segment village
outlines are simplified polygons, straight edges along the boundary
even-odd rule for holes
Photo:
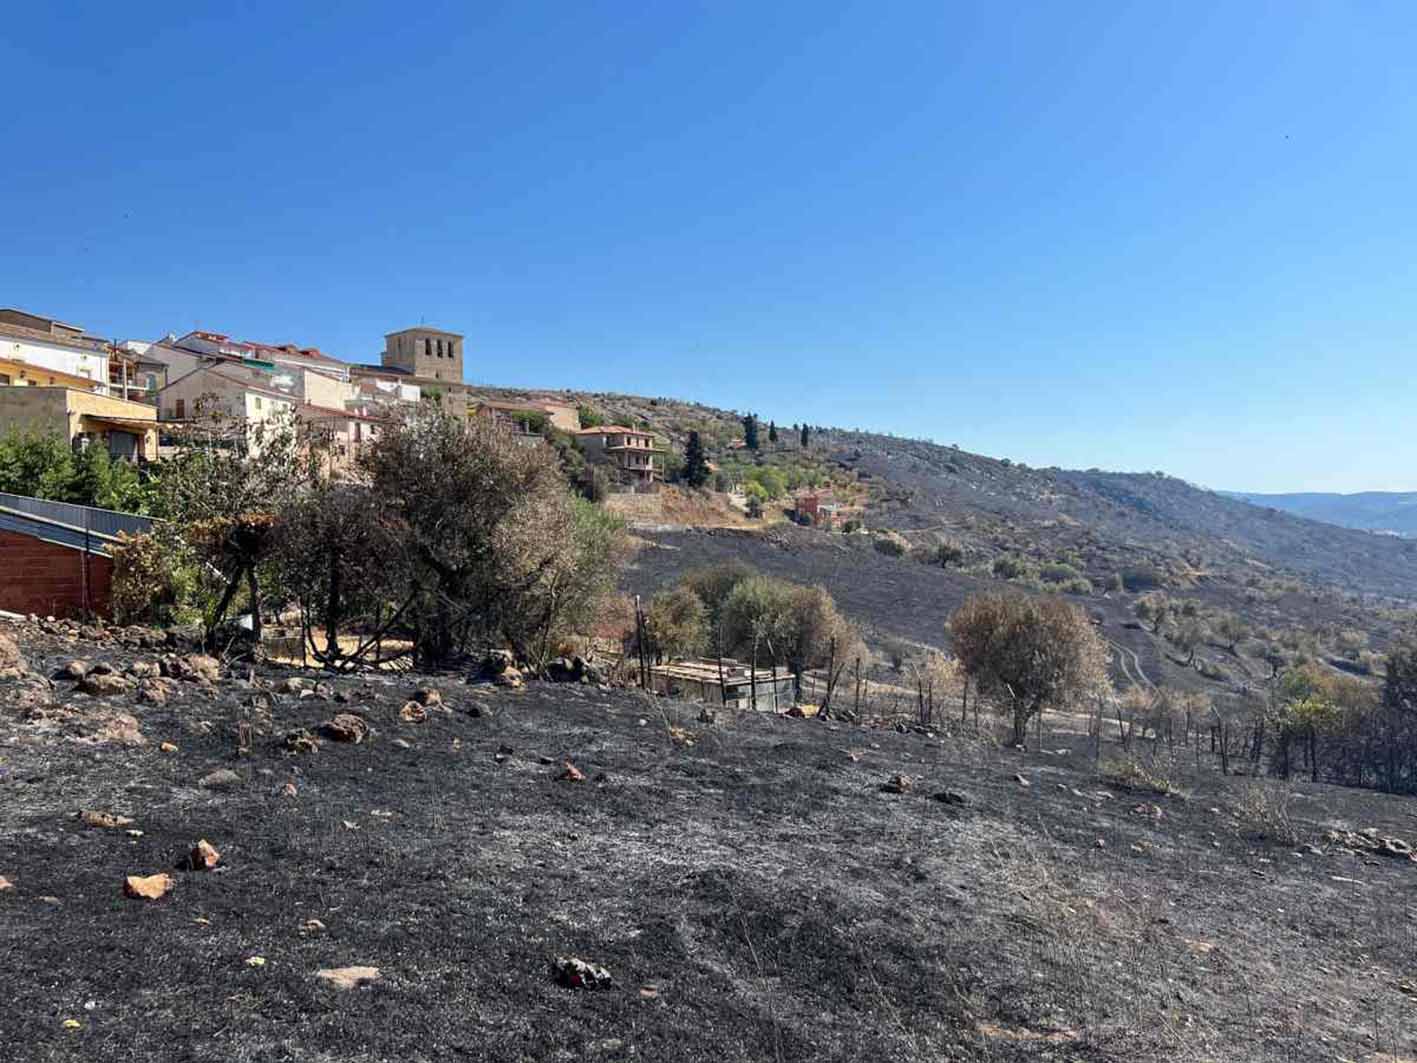
[[[388,427],[414,413],[436,410],[457,422],[493,424],[519,447],[560,446],[576,460],[567,471],[570,487],[632,526],[663,527],[669,493],[688,487],[713,503],[673,511],[679,520],[767,525],[780,521],[839,530],[861,509],[823,485],[784,489],[769,476],[770,493],[754,475],[742,477],[743,460],[779,438],[776,425],[761,427],[745,416],[740,437],[718,441],[736,473],[707,458],[696,432],[684,448],[642,423],[610,423],[567,393],[535,392],[514,399],[466,382],[463,334],[423,325],[387,333],[376,364],[341,360],[313,346],[253,342],[202,329],[153,341],[109,340],[62,320],[12,308],[0,308],[0,438],[45,437],[81,455],[92,447],[148,477],[174,456],[185,431],[216,418],[249,430],[290,421],[320,436],[333,479],[355,476],[357,461]],[[114,620],[114,554],[124,535],[146,535],[155,523],[150,515],[0,490],[0,540],[11,576],[0,588],[0,610],[19,616]],[[602,624],[598,651],[637,669],[636,683],[647,689],[730,707],[789,711],[816,679],[718,656],[628,661],[628,648],[639,634]],[[309,665],[309,638],[277,629],[266,634],[265,652]],[[687,472],[679,450],[697,451],[698,474]],[[808,428],[792,426],[792,445],[808,446]]]

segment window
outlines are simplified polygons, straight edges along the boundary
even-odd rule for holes
[[[425,354],[429,357],[434,357],[434,351],[433,340],[430,338],[425,338]]]
[[[254,409],[258,411],[262,410],[263,405],[262,402],[262,398],[259,396],[253,396],[254,402]]]
[[[182,397],[175,400],[175,418],[180,420],[185,418],[185,401]]]

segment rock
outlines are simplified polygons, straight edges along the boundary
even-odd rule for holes
[[[240,774],[230,768],[221,768],[213,771],[199,778],[199,784],[202,788],[216,790],[236,788],[244,784],[244,779]]]
[[[198,682],[214,683],[218,681],[220,676],[220,664],[215,658],[201,654],[189,654],[181,656],[168,656],[161,661],[162,674],[172,678]]]
[[[316,972],[316,976],[332,985],[336,989],[344,991],[356,989],[380,980],[380,969],[370,966],[349,966],[347,967],[322,969]]]
[[[109,661],[99,661],[91,663],[87,669],[86,674],[90,676],[97,676],[117,674],[117,670]]]
[[[548,662],[545,668],[546,677],[555,682],[578,682],[584,674],[584,660],[578,657],[574,659],[559,657]],[[575,664],[580,661],[580,668]]]
[[[1020,773],[1017,773],[1014,778],[1019,785],[1025,787],[1031,786],[1029,780]]]
[[[560,984],[569,988],[584,989],[608,988],[612,982],[611,974],[606,968],[575,957],[565,956],[558,956],[552,965],[554,974]]]
[[[168,873],[160,873],[148,876],[127,876],[124,885],[125,896],[136,899],[156,900],[166,895],[173,887],[173,878]]]
[[[276,684],[273,689],[278,694],[298,694],[313,689],[314,685],[310,680],[299,677],[287,677]]]
[[[294,782],[287,782],[281,788],[280,795],[289,798],[294,798],[298,796],[298,788]]]
[[[501,674],[507,670],[515,668],[515,657],[509,650],[492,650],[485,656],[481,665],[481,674],[485,677],[490,677]]]
[[[411,750],[413,747],[411,743],[402,738],[394,738],[391,744],[397,748],[404,750]]]
[[[466,710],[468,716],[472,718],[483,718],[492,716],[492,710],[488,707],[474,702],[469,704]]]
[[[289,752],[297,754],[312,754],[318,752],[320,747],[319,739],[308,729],[299,729],[287,733],[283,738],[282,743],[285,749]]]
[[[0,893],[16,890],[14,884],[7,878],[3,876],[0,876]]]
[[[716,722],[716,717],[714,712],[708,706],[701,709],[697,719],[702,724],[711,725]]]
[[[97,829],[106,829],[110,830],[125,829],[131,826],[134,821],[130,818],[103,811],[91,810],[85,810],[80,813],[80,819],[86,826]]]
[[[131,662],[126,671],[128,675],[139,679],[158,678],[161,673],[160,665],[156,661],[142,660]]]
[[[576,782],[582,782],[586,779],[584,773],[574,765],[571,761],[567,760],[564,764],[562,771],[556,775],[557,781]]]
[[[220,853],[207,840],[203,839],[198,841],[189,854],[188,859],[188,865],[191,870],[198,871],[211,870],[219,864],[221,859]]]
[[[159,748],[160,752],[167,754],[177,753],[178,747],[173,743],[169,741],[165,741],[159,744]]]
[[[83,679],[88,674],[89,662],[81,659],[73,659],[64,664],[53,673],[53,679],[76,681]]]
[[[441,692],[431,687],[420,687],[413,692],[412,701],[426,708],[439,707],[443,705],[443,698]]]
[[[326,925],[318,918],[312,918],[305,921],[301,926],[301,932],[305,934],[322,933],[327,929]]]
[[[352,713],[339,713],[320,727],[323,736],[337,742],[355,744],[361,743],[368,737],[369,727],[364,719]]]
[[[0,632],[0,670],[8,670],[12,669],[20,671],[27,670],[28,664],[21,652],[18,645],[10,635]]]
[[[524,687],[524,679],[522,674],[518,669],[510,668],[492,677],[491,681],[496,686],[511,689],[518,689]]]
[[[246,958],[245,963],[248,967],[257,968],[263,968],[267,963],[266,957],[254,955]]]
[[[948,805],[962,806],[968,803],[968,796],[960,791],[945,790],[932,795],[932,799],[940,803]]]
[[[423,723],[427,721],[428,717],[427,709],[417,701],[412,700],[405,703],[399,712],[400,720],[411,723]]]
[[[882,792],[897,793],[906,793],[913,789],[913,779],[909,776],[902,774],[896,774],[880,787]]]
[[[90,669],[89,673],[79,681],[78,689],[92,696],[108,696],[125,694],[129,688],[128,680],[120,675],[112,673],[98,673]]]
[[[170,681],[160,678],[144,678],[140,681],[137,689],[136,698],[139,703],[157,706],[165,705],[173,691]]]

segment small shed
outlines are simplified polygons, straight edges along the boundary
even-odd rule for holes
[[[795,681],[792,673],[774,669],[752,669],[735,661],[724,660],[721,674],[717,660],[690,660],[652,666],[650,670],[651,690],[660,694],[705,702],[730,708],[777,712],[787,710],[795,703]]]

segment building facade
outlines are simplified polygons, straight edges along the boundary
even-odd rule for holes
[[[575,434],[589,465],[610,468],[619,482],[640,489],[650,488],[659,479],[663,471],[662,449],[658,447],[652,433],[623,426],[609,425],[580,429]]]
[[[76,449],[92,445],[103,445],[112,457],[135,461],[154,461],[158,455],[157,411],[153,406],[77,388],[40,386],[0,386],[0,428],[60,435]]]

